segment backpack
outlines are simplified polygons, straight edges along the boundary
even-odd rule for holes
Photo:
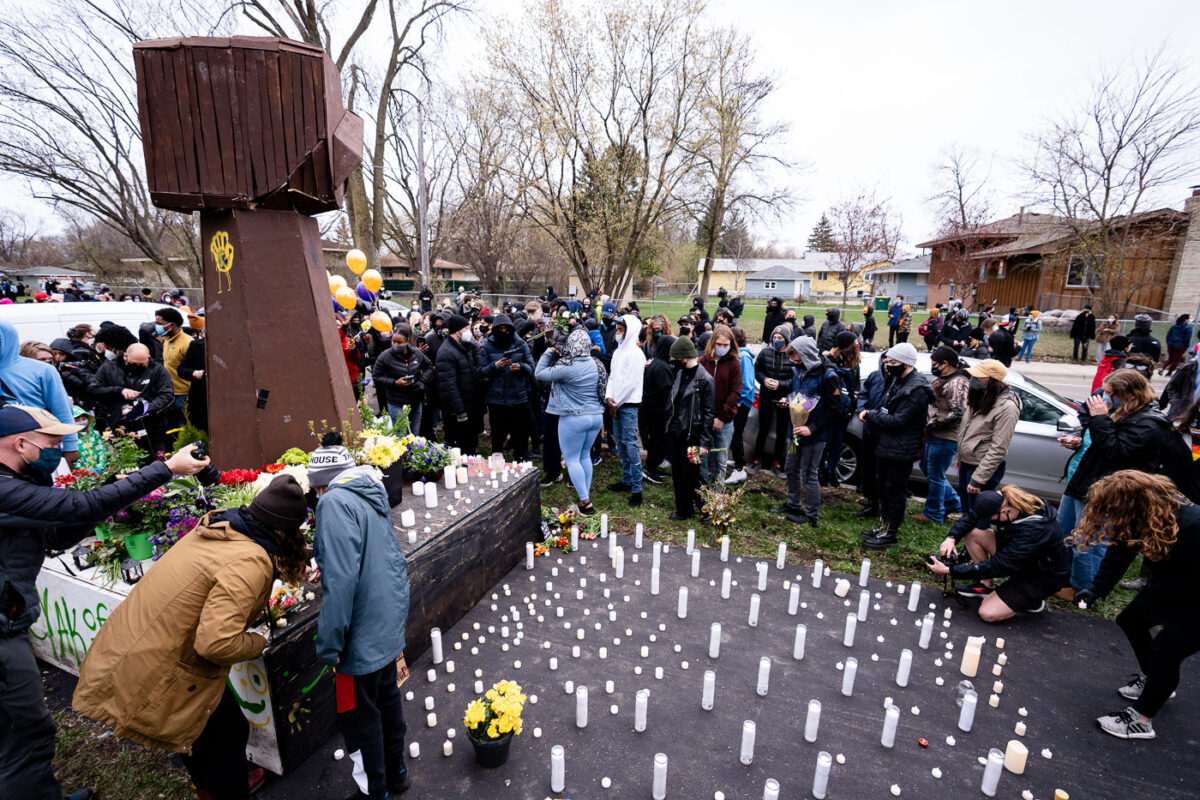
[[[926,319],[918,328],[918,335],[925,336],[930,334],[933,332],[930,327],[930,319]]]
[[[835,366],[826,371],[825,379],[832,373],[838,382],[838,389],[835,394],[837,411],[839,420],[848,421],[852,415],[856,404],[856,399],[850,388],[850,369],[842,367]]]

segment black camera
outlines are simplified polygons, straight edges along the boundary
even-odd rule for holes
[[[217,484],[221,476],[221,471],[211,463],[195,475],[197,479],[203,486],[211,486]],[[198,442],[193,449],[192,455],[195,460],[202,460],[208,457],[208,445],[204,442]]]
[[[934,559],[938,560],[947,567],[952,567],[956,565],[967,561],[967,555],[955,550],[948,556],[937,553],[925,556],[924,563],[928,565],[932,564]]]

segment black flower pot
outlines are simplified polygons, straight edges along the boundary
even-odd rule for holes
[[[468,736],[475,750],[476,762],[482,767],[490,769],[499,767],[508,762],[513,733],[509,733],[496,740],[479,740],[472,736]]]
[[[394,507],[400,505],[403,499],[404,479],[404,468],[397,462],[382,470],[382,480],[387,496],[389,506]]]

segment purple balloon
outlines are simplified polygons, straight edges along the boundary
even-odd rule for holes
[[[368,290],[361,281],[357,283],[356,292],[358,297],[368,303],[373,305],[376,301],[376,295]]]

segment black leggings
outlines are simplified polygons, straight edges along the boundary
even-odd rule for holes
[[[187,770],[197,789],[207,789],[213,800],[244,800],[249,797],[246,749],[249,733],[249,725],[238,704],[236,697],[227,684],[221,699],[192,748],[192,753],[181,756]]]
[[[775,429],[775,441],[772,462],[782,468],[785,462],[785,449],[790,439],[791,424],[789,410],[775,405],[775,399],[766,399],[760,394],[759,413],[759,425],[755,443],[754,459],[761,462],[765,469],[773,465],[763,458],[767,435],[773,424]]]
[[[1139,699],[1132,704],[1136,711],[1152,719],[1179,684],[1181,662],[1200,651],[1200,622],[1194,617],[1162,617],[1161,610],[1177,604],[1156,598],[1154,590],[1142,590],[1117,617],[1116,621],[1129,640],[1140,669],[1146,676],[1145,687]],[[1159,633],[1152,637],[1149,630],[1158,625],[1164,626]]]
[[[913,463],[912,461],[877,458],[876,467],[876,486],[878,503],[883,520],[891,531],[898,531],[903,523],[907,498],[907,486]]]

